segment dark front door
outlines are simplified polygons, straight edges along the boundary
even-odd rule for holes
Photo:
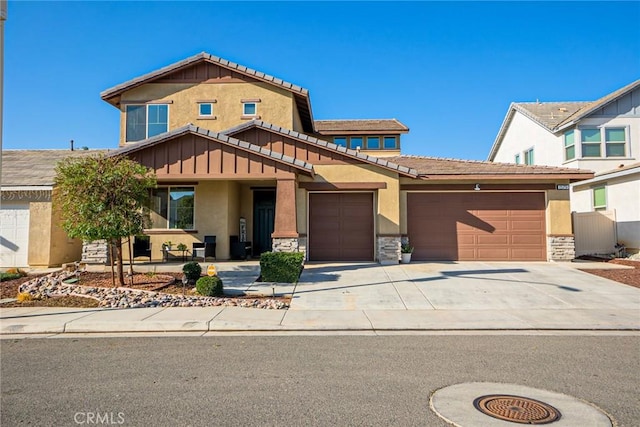
[[[275,212],[275,190],[254,190],[254,207],[253,230],[253,255],[258,256],[264,252],[271,251],[272,247],[272,240],[271,236],[274,230]]]

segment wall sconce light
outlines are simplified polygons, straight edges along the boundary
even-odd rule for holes
[[[480,184],[475,184],[474,190],[476,191],[480,191]]]

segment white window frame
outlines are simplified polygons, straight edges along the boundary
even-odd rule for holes
[[[257,107],[258,103],[253,101],[249,102],[242,102],[242,116],[247,117],[253,117],[258,116],[258,112]],[[247,105],[254,105],[254,108],[255,110],[253,114],[247,114],[245,109]]]
[[[629,131],[628,126],[610,126],[602,128],[602,132],[604,145],[604,156],[607,158],[624,158],[628,156],[629,136]],[[624,135],[625,137],[624,141],[613,141],[611,142],[607,141],[607,130],[614,130],[619,129],[624,131]],[[622,144],[624,147],[624,154],[620,156],[609,156],[607,148],[609,144],[617,145]]]
[[[534,165],[535,160],[534,153],[534,147],[531,147],[523,151],[523,163],[527,165]]]
[[[605,185],[598,185],[600,186],[593,187],[591,192],[592,196],[592,207],[594,211],[597,211],[606,210],[608,205],[607,201],[608,195],[607,186]],[[596,190],[598,190],[600,189],[604,190],[604,205],[600,205],[596,206],[596,199],[595,194]]]
[[[578,156],[576,144],[576,139],[577,133],[575,129],[571,129],[563,134],[563,150],[564,160],[567,161],[575,160]],[[571,132],[572,132],[573,138],[573,142],[571,145],[567,145],[566,141],[567,139],[567,135]],[[567,155],[567,150],[572,147],[573,147],[573,151],[574,153],[573,157],[569,158]]]
[[[198,112],[197,110],[198,116],[198,118],[210,119],[215,118],[215,111],[214,104],[218,101],[214,100],[204,100],[200,101],[196,101]],[[202,114],[202,113],[201,109],[202,105],[210,105],[211,110],[211,114]]]
[[[592,159],[603,158],[603,151],[604,145],[602,128],[597,126],[584,126],[580,127],[579,126],[580,136],[579,140],[580,144],[580,158],[585,159]],[[600,138],[600,142],[587,142],[583,141],[583,132],[586,130],[598,130]],[[585,145],[589,146],[593,146],[598,145],[600,150],[599,156],[585,156],[585,152],[584,147]]]
[[[140,140],[132,141],[127,139],[128,113],[128,108],[131,106],[136,107],[145,106],[145,136],[144,140],[149,138],[149,107],[154,106],[166,106],[167,110],[167,128],[164,134],[170,130],[170,107],[171,102],[150,102],[148,103],[129,103],[125,105],[125,128],[124,130],[125,134],[124,136],[125,142],[136,142]]]

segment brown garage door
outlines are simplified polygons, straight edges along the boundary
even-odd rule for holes
[[[407,201],[408,237],[415,249],[413,259],[421,260],[546,260],[545,198],[543,193],[409,193]]]
[[[373,193],[310,193],[309,198],[309,230],[308,243],[309,259],[319,261],[372,261],[374,257]]]

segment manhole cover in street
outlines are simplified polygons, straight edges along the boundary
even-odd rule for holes
[[[475,408],[485,414],[495,418],[516,423],[525,424],[548,424],[560,419],[561,414],[557,409],[550,405],[534,399],[524,397],[509,395],[485,395],[475,399],[473,403]]]

